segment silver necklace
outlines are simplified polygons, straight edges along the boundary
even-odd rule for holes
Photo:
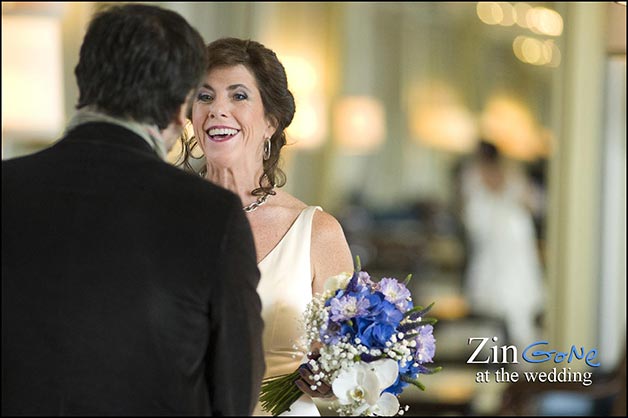
[[[252,203],[247,206],[243,207],[243,210],[247,213],[253,212],[254,211],[259,207],[266,203],[267,200],[271,193],[267,193],[262,196],[259,197],[256,201]],[[200,171],[199,176],[205,179],[207,179],[206,177],[206,173]]]
[[[243,207],[243,210],[248,213],[255,211],[256,209],[266,203],[267,199],[271,195],[268,193],[261,196],[254,202],[247,206]]]

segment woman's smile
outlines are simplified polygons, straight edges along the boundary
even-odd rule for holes
[[[206,130],[206,133],[210,141],[217,142],[225,142],[235,137],[240,131],[240,130],[234,128],[223,126],[213,126]]]

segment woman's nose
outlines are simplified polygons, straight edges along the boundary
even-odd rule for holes
[[[225,117],[227,114],[227,107],[224,101],[219,100],[215,99],[211,104],[209,108],[210,117],[214,118],[217,117]]]

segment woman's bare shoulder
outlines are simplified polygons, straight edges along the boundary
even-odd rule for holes
[[[333,215],[323,211],[316,211],[314,217],[312,227],[312,245],[311,249],[314,280],[313,287],[315,292],[321,292],[325,280],[329,277],[345,272],[351,272],[353,269],[353,262],[351,252],[343,230],[341,225]]]
[[[308,205],[292,195],[282,190],[277,190],[275,196],[268,200],[271,202],[279,209],[283,211],[299,213],[308,206]]]

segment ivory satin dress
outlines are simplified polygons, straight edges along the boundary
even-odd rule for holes
[[[266,369],[265,378],[294,372],[304,361],[306,353],[295,348],[304,332],[302,324],[302,314],[312,298],[312,278],[310,252],[312,222],[315,210],[323,210],[317,206],[309,206],[302,211],[281,240],[258,265],[261,275],[258,291],[262,302],[262,316],[265,324],[263,340]],[[293,404],[290,410],[281,415],[307,416],[321,416],[311,397],[305,394]],[[262,409],[258,401],[253,415],[271,415]]]

